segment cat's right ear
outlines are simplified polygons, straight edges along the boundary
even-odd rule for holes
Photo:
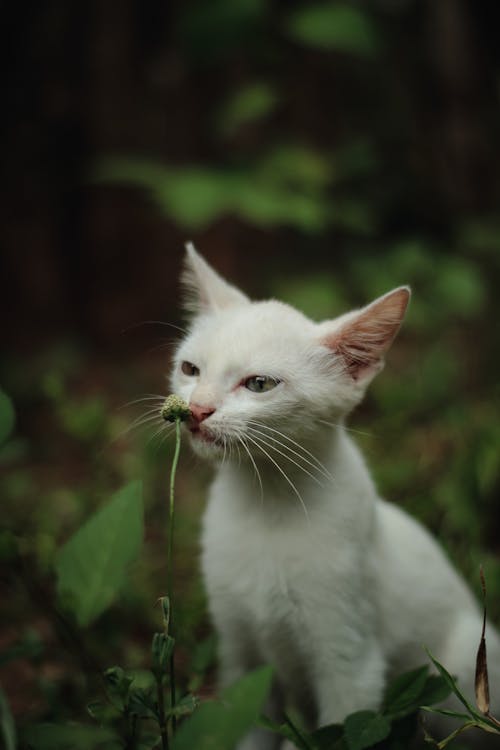
[[[192,242],[185,244],[186,252],[184,269],[181,279],[186,291],[185,308],[194,314],[224,309],[230,307],[250,303],[249,298],[238,289],[227,282],[197,253]]]
[[[384,356],[390,347],[400,327],[410,299],[410,288],[405,286],[394,289],[360,310],[351,312],[331,322],[320,324],[323,331],[322,344],[328,348],[338,357],[338,361],[342,364],[343,370],[352,380],[367,384],[383,366]]]

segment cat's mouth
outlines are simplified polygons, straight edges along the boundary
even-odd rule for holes
[[[197,426],[192,426],[188,428],[195,443],[199,443],[219,447],[223,447],[223,443],[222,439],[216,436],[211,433],[205,428]]]

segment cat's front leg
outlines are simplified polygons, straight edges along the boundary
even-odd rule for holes
[[[362,710],[376,710],[381,706],[385,684],[385,674],[386,666],[384,657],[378,644],[375,640],[363,646],[356,658],[351,658],[347,661],[338,657],[324,660],[317,671],[316,678],[317,701],[319,726],[342,723],[349,714]]]

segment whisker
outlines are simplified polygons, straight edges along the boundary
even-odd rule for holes
[[[168,438],[172,433],[172,429],[168,429],[173,427],[174,426],[170,424],[166,424],[165,426],[164,424],[164,431],[163,429],[164,434],[159,441],[156,451],[158,452],[162,446]]]
[[[325,421],[327,420],[318,419],[317,422],[333,428],[334,427],[341,427],[348,432],[361,435],[367,437],[377,437],[374,433],[358,430],[347,426],[343,424],[331,422]]]
[[[247,424],[256,426],[278,435],[282,438],[288,441],[293,445],[300,449],[303,453],[310,457],[316,464],[319,470],[321,469],[325,477],[332,481],[335,481],[333,476],[319,459],[312,453],[298,442],[294,440],[284,433],[274,428],[260,422],[249,420]]]
[[[137,418],[129,425],[114,437],[110,442],[115,442],[125,436],[133,430],[138,429],[151,423],[160,418],[159,409],[155,409],[143,414]]]
[[[146,444],[147,446],[150,443],[163,432],[167,430],[168,430],[169,427],[172,427],[172,425],[164,422],[163,420],[162,423],[155,433],[149,438]],[[157,449],[158,451],[159,446],[158,444]]]
[[[154,320],[147,320],[132,325],[122,330],[122,334],[128,333],[130,331],[136,329],[145,325],[161,325],[169,327],[177,330],[183,333],[183,334],[187,334],[187,330],[175,324],[167,322]]]
[[[243,437],[240,436],[236,438],[241,444],[247,453],[255,471],[259,484],[260,488],[261,500],[262,505],[264,500],[264,495],[262,479],[259,470],[255,461]]]
[[[298,498],[304,512],[304,514],[308,522],[310,520],[306,506],[298,490],[295,485],[282,468],[262,446],[262,445],[253,438],[247,435],[247,439],[252,443],[267,456],[267,457],[274,465],[282,475],[293,490]]]
[[[147,350],[147,354],[151,354],[156,352],[159,351],[168,349],[176,345],[176,341],[175,340],[171,340],[169,341],[165,341],[162,343],[154,346]]]
[[[136,399],[121,405],[117,407],[119,411],[120,410],[142,402],[149,401],[157,400],[159,402],[163,402],[166,397],[159,394],[144,394],[144,395]]]
[[[282,456],[287,460],[293,464],[302,471],[320,486],[322,487],[324,486],[319,479],[300,464],[284,452],[267,441],[262,438],[263,437],[257,438],[256,436],[256,432],[254,428],[248,428],[252,433],[256,440],[257,440],[270,449]]]
[[[258,434],[275,443],[281,446],[282,448],[296,456],[302,461],[321,474],[325,479],[333,481],[333,478],[329,472],[320,465],[315,464],[300,453],[276,438],[264,432],[253,427],[248,427],[254,434]],[[304,471],[308,472],[304,468]]]
[[[138,423],[144,418],[150,416],[155,416],[160,417],[160,408],[157,406],[152,407],[151,405],[147,405],[150,407],[146,411],[134,419],[130,426],[132,427]]]

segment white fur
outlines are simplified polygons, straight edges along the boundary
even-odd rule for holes
[[[426,662],[423,643],[457,676],[466,694],[472,696],[475,653],[481,633],[481,616],[473,597],[431,536],[402,510],[379,499],[361,455],[342,425],[344,417],[361,399],[399,327],[410,292],[402,287],[365,308],[330,322],[316,324],[291,307],[275,301],[253,303],[217,275],[193,250],[189,249],[187,282],[199,303],[190,331],[177,352],[172,381],[173,390],[189,402],[216,409],[199,427],[214,443],[193,436],[194,450],[216,461],[217,469],[203,523],[202,562],[211,615],[220,639],[220,683],[230,683],[261,662],[273,664],[276,682],[267,709],[278,717],[284,701],[297,704],[314,726],[340,722],[351,712],[379,707],[388,677]],[[487,633],[492,695],[500,698],[500,640],[491,626]],[[277,739],[257,730],[240,743],[239,750],[274,749]],[[281,381],[274,389],[256,394],[244,386],[246,377],[265,374]],[[199,377],[184,375],[180,368],[185,359],[200,368]],[[367,350],[359,360],[351,358],[352,348]]]

